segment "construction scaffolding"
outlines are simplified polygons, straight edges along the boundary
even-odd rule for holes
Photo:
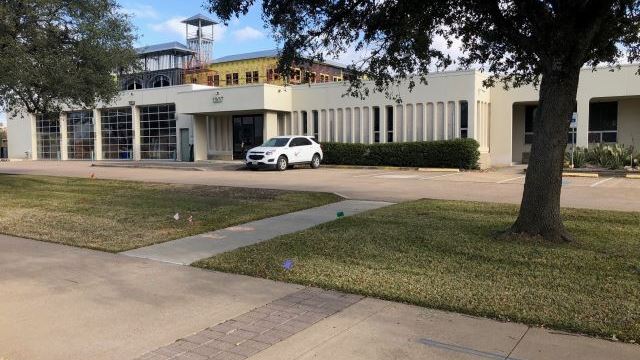
[[[195,52],[188,58],[184,65],[184,74],[183,76],[185,83],[189,83],[206,84],[214,87],[213,80],[215,73],[209,67],[212,60],[215,25],[218,23],[200,13],[187,19],[182,21],[185,25],[187,47]]]

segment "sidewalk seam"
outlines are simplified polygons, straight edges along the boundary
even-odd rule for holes
[[[346,332],[350,330],[356,326],[376,315],[390,307],[391,307],[395,304],[389,304],[369,315],[335,334],[325,339],[319,343],[298,355],[293,359],[301,359],[305,355],[321,346],[329,341]],[[366,299],[366,297],[357,302],[358,303],[364,299]],[[354,303],[353,305],[358,304]]]
[[[509,353],[507,355],[504,360],[508,360],[511,356],[512,354],[519,345],[526,335],[531,327],[529,326],[528,325],[526,329],[520,338],[516,343]]]

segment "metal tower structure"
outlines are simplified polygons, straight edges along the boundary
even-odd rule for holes
[[[186,39],[188,48],[189,48],[195,52],[193,59],[189,61],[188,68],[194,70],[207,68],[212,59],[214,36],[214,26],[218,23],[202,14],[198,14],[182,21],[185,25],[186,29]]]

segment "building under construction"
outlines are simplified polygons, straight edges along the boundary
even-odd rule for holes
[[[122,90],[131,90],[171,86],[186,84],[196,84],[220,87],[238,85],[267,83],[277,85],[342,81],[345,76],[345,66],[329,61],[321,63],[314,62],[293,67],[291,77],[286,79],[277,72],[279,55],[276,49],[239,54],[217,58],[213,58],[215,22],[201,13],[182,21],[185,25],[185,35],[186,45],[178,42],[172,42],[148,46],[137,49],[139,54],[141,71],[130,74],[120,74],[119,79]]]

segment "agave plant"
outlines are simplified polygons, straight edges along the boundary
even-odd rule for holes
[[[583,168],[587,164],[589,156],[589,150],[585,148],[577,147],[573,153],[573,164],[574,168]],[[571,163],[571,159],[572,155],[570,150],[565,155],[565,163],[569,166]]]
[[[631,163],[633,151],[633,147],[627,147],[619,144],[607,145],[600,144],[588,150],[587,161],[593,164],[613,170],[622,168],[626,165]]]

